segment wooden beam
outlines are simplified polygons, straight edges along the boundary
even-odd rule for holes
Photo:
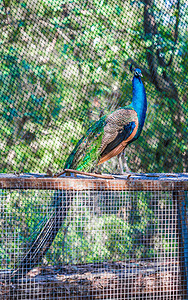
[[[170,191],[177,190],[178,186],[182,190],[188,190],[188,181],[178,181],[178,178],[172,181],[168,179],[164,180],[148,179],[132,179],[131,177],[127,179],[112,179],[74,178],[70,177],[56,178],[51,178],[31,177],[27,178],[19,176],[15,177],[0,177],[0,189],[31,189],[54,190],[61,190],[59,189],[68,190],[74,190],[78,191],[87,190],[93,190],[98,191],[102,190],[123,191]]]
[[[27,277],[23,277],[15,286],[10,281],[0,280],[2,284],[2,293],[5,299],[15,300],[16,299],[43,299],[45,294],[45,299],[64,299],[71,300],[76,299],[82,300],[117,299],[121,300],[146,299],[147,295],[153,299],[162,299],[172,300],[179,296],[181,291],[178,280],[179,278],[179,265],[175,260],[169,259],[165,259],[165,261],[155,262],[150,260],[127,262],[111,262],[76,265],[69,265],[57,266],[56,268],[50,267],[43,268],[38,267],[30,271]]]

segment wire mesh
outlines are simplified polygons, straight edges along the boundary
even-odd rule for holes
[[[152,180],[106,180],[83,178],[63,178],[55,179],[30,177],[26,179],[14,176],[0,180],[1,195],[0,224],[1,237],[0,250],[0,295],[1,299],[112,299],[187,299],[188,226],[187,181],[179,181],[175,178],[162,181],[156,178]]]
[[[132,75],[129,70],[130,62],[142,70],[144,77],[143,81],[146,91],[148,102],[147,117],[141,138],[127,149],[128,165],[132,171],[140,172],[187,172],[187,68],[187,0],[162,0],[125,1],[113,0],[97,1],[25,0],[0,0],[0,32],[1,38],[0,61],[0,83],[1,87],[0,96],[0,143],[1,155],[0,172],[46,172],[48,168],[55,172],[63,168],[67,158],[78,141],[90,126],[102,116],[130,103],[132,96],[131,85]],[[103,172],[119,172],[116,157],[103,165]]]
[[[134,172],[187,172],[187,122],[188,118],[187,95],[188,46],[187,31],[187,0],[150,0],[136,1],[128,0],[80,1],[58,0],[0,0],[0,147],[1,153],[0,172],[14,172],[18,175],[29,172],[53,174],[66,167],[67,158],[71,162],[71,152],[90,126],[101,118],[106,122],[107,116],[115,110],[131,103],[132,95],[130,64],[142,70],[148,105],[146,120],[140,138],[127,148],[127,165]],[[172,178],[166,181],[154,180],[117,180],[55,179],[25,176],[9,176],[0,177],[0,234],[0,298],[7,299],[186,299],[187,292],[188,254],[187,225],[187,191],[182,183]],[[118,158],[114,157],[102,165],[99,171],[105,173],[119,173]],[[96,148],[101,146],[98,132],[89,143],[89,152],[96,154]],[[80,169],[74,152],[74,163],[67,164],[70,168]],[[97,165],[87,160],[87,171],[92,172]]]

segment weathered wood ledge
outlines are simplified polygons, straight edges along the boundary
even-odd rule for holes
[[[176,291],[179,300],[181,299],[181,287],[178,274],[179,272],[179,264],[175,261],[166,259],[164,262],[140,261],[136,261],[131,263],[121,262],[111,262],[64,266],[53,268],[54,267],[36,268],[30,271],[27,277],[23,277],[17,284],[13,284],[4,278],[0,274],[1,294],[4,300],[21,299],[58,299],[75,300],[116,299],[145,299],[146,294],[150,294],[152,298],[160,294],[161,299],[174,299]]]
[[[45,174],[35,174],[31,173],[23,174],[4,174],[0,173],[0,189],[42,189],[57,190],[59,189],[80,191],[85,190],[99,190],[127,191],[125,190],[134,191],[134,190],[141,191],[163,191],[184,190],[188,190],[188,173],[155,173],[139,174],[133,173],[128,175],[113,175],[114,179],[106,179],[96,178],[91,176],[77,175],[67,176],[63,175],[60,177],[51,177]]]

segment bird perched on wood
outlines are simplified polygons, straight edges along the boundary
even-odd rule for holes
[[[85,135],[79,141],[65,163],[65,169],[73,169],[87,172],[91,172],[96,165],[100,165],[114,156],[118,155],[121,173],[123,173],[123,167],[121,157],[122,152],[124,155],[124,150],[128,145],[134,141],[140,136],[144,123],[146,115],[147,105],[146,94],[144,86],[141,79],[142,75],[140,69],[136,68],[134,71],[134,75],[132,83],[133,87],[133,92],[132,103],[128,106],[123,107],[115,111],[108,116],[104,116],[100,119],[92,126],[88,130]]]
[[[65,169],[72,169],[86,171],[92,171],[94,166],[99,165],[113,157],[122,153],[127,146],[139,137],[143,127],[146,115],[147,103],[145,89],[141,79],[141,70],[137,68],[134,70],[133,85],[133,92],[132,103],[128,106],[123,107],[115,111],[108,116],[104,116],[91,127],[90,127],[86,133],[77,144],[65,163]],[[52,204],[52,214],[46,222],[37,237],[33,242],[30,248],[16,270],[12,273],[12,277],[16,280],[25,273],[32,269],[35,265],[40,263],[42,258],[48,250],[62,225],[65,218],[66,218],[73,196],[71,191],[59,191],[54,194]],[[122,170],[122,165],[120,159],[120,165]]]

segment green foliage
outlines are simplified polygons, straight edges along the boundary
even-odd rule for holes
[[[152,82],[145,77],[144,82],[146,88],[149,105],[147,118],[142,137],[126,151],[129,158],[129,165],[133,171],[159,172],[172,171],[180,172],[185,170],[187,125],[186,118],[188,109],[186,98],[187,62],[187,38],[184,25],[186,17],[184,3],[182,3],[182,13],[179,20],[179,38],[175,45],[173,34],[175,17],[179,17],[175,6],[168,12],[173,21],[166,26],[164,20],[164,4],[156,0],[154,11],[158,25],[158,35],[144,34],[143,17],[144,6],[143,2],[116,1],[70,2],[38,0],[34,4],[30,1],[11,1],[1,2],[2,19],[0,26],[0,41],[1,45],[0,56],[0,111],[1,117],[0,124],[1,172],[18,171],[28,172],[30,171],[45,172],[49,167],[55,171],[61,169],[76,143],[93,121],[97,120],[101,114],[108,113],[120,106],[128,104],[131,99],[131,74],[125,64],[130,57],[143,68],[147,70],[147,53],[152,46],[156,47],[154,51],[160,46],[167,62],[173,52],[173,65],[167,70],[158,65],[157,70],[160,77],[165,70],[178,89],[181,108],[176,101],[167,94],[160,92]],[[102,167],[105,172],[117,172],[117,159],[113,159]],[[181,142],[178,138],[179,134],[175,119],[174,114],[181,114]]]

